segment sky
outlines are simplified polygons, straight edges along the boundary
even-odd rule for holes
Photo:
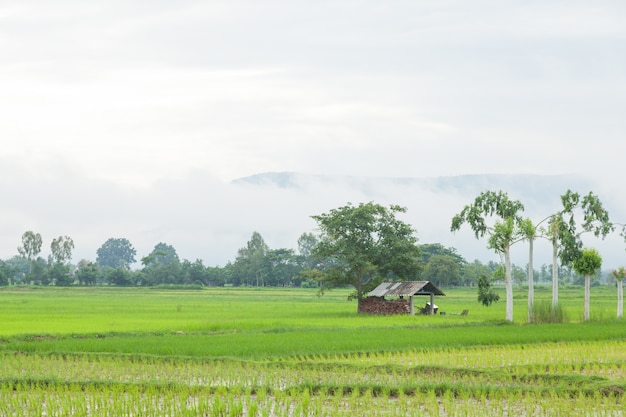
[[[95,260],[97,248],[110,237],[127,237],[143,257],[160,241],[175,246],[181,258],[222,265],[232,259],[256,229],[271,247],[294,247],[298,236],[315,228],[310,216],[352,201],[368,198],[338,184],[292,191],[235,187],[230,181],[256,173],[289,171],[313,174],[373,177],[430,177],[473,174],[578,174],[596,180],[600,195],[618,199],[616,218],[626,206],[621,195],[626,123],[626,3],[619,1],[501,1],[421,0],[384,2],[364,0],[269,1],[2,0],[0,10],[0,260],[16,255],[24,230],[42,233],[45,254],[53,237],[68,235],[75,241],[74,263],[83,258]],[[449,234],[449,218],[439,218],[441,204],[449,205],[446,216],[469,201],[449,201],[449,196],[428,196],[432,209],[423,214],[424,197],[406,204],[421,215],[413,218],[426,238],[455,245]],[[399,190],[399,194],[380,193],[383,204],[418,191]]]

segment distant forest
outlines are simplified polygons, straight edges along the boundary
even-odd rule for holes
[[[163,285],[202,286],[319,287],[319,283],[311,277],[310,271],[324,264],[313,257],[311,252],[318,239],[313,233],[303,233],[297,241],[297,250],[285,248],[270,248],[258,232],[253,232],[249,241],[237,251],[235,259],[224,266],[204,266],[202,259],[193,261],[180,259],[174,247],[165,243],[158,243],[150,253],[139,260],[141,267],[135,270],[130,267],[137,262],[136,250],[126,238],[109,238],[97,251],[96,261],[82,260],[75,264],[69,263],[74,245],[70,237],[62,236],[52,241],[48,258],[41,257],[42,237],[38,234],[28,230],[22,237],[22,244],[14,257],[0,261],[0,285],[36,285],[79,286],[109,285],[116,286],[159,286]],[[478,260],[468,262],[453,248],[436,243],[419,245],[421,269],[417,277],[400,277],[405,279],[430,281],[441,287],[458,286],[475,286],[480,276],[491,276],[496,282],[505,278],[501,263],[493,262],[483,263]],[[559,267],[559,279],[562,284],[584,284],[584,278],[568,267]],[[544,264],[534,271],[534,282],[539,283],[549,283],[552,279],[551,265]],[[528,269],[513,264],[512,273],[513,279],[519,286],[527,283]],[[612,281],[598,273],[593,279],[592,285]]]

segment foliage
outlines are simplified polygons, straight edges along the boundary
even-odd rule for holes
[[[581,252],[579,256],[573,261],[572,265],[575,271],[580,274],[586,276],[590,276],[594,274],[601,268],[602,262],[602,258],[596,249],[592,248],[584,248]]]
[[[8,285],[11,279],[14,275],[14,270],[11,266],[11,265],[4,261],[0,260],[0,286],[4,286]]]
[[[32,231],[26,231],[22,236],[22,246],[17,248],[19,254],[24,257],[29,261],[30,265],[29,271],[29,275],[32,274],[34,265],[33,264],[34,260],[41,251],[42,243],[42,238],[40,234]]]
[[[316,235],[312,233],[303,233],[298,239],[297,243],[298,251],[298,255],[302,257],[302,262],[305,268],[311,269],[315,267],[315,258],[313,255],[313,250],[315,246],[318,242],[318,239]]]
[[[611,271],[611,274],[617,282],[622,281],[626,278],[626,268],[623,266],[620,267]]]
[[[500,297],[497,293],[492,287],[491,279],[486,275],[481,275],[478,279],[478,301],[485,306],[489,306],[493,303],[498,301]]]
[[[161,266],[167,266],[175,262],[179,261],[178,255],[174,247],[165,243],[159,242],[154,248],[150,254],[145,257],[141,259],[141,263],[146,267]]]
[[[22,256],[30,260],[36,257],[40,253],[42,244],[42,238],[40,234],[32,231],[26,231],[22,236],[22,246],[18,247],[18,253]]]
[[[129,269],[131,264],[135,263],[136,250],[126,238],[109,238],[97,251],[97,257],[96,262],[103,268],[107,267],[112,268],[122,268]]]
[[[370,202],[354,206],[350,203],[324,214],[311,216],[317,223],[321,233],[319,242],[312,251],[318,259],[327,261],[321,281],[323,287],[331,288],[349,285],[355,288],[357,298],[361,300],[367,288],[372,287],[392,274],[401,280],[415,279],[420,269],[419,260],[419,248],[416,244],[417,240],[412,227],[396,218],[397,214],[406,212],[405,208],[393,204],[389,208]]]
[[[113,285],[122,286],[129,286],[133,285],[132,277],[132,273],[126,268],[121,266],[117,268],[108,268],[105,273],[106,281]]]
[[[479,194],[475,199],[473,203],[465,206],[462,211],[453,217],[451,225],[451,231],[458,231],[464,223],[468,223],[476,238],[488,236],[488,247],[504,257],[506,294],[506,320],[513,321],[513,313],[512,284],[510,257],[510,247],[522,234],[520,227],[524,222],[519,213],[524,210],[523,204],[516,200],[511,200],[505,192],[486,191]],[[495,217],[495,221],[491,225],[487,221]]]
[[[430,258],[437,255],[442,256],[446,256],[452,259],[460,267],[468,263],[462,256],[458,254],[456,248],[449,247],[445,247],[439,243],[435,243],[433,244],[423,244],[419,245],[421,256],[419,261],[423,264],[427,264]]]
[[[461,283],[460,267],[455,258],[445,255],[435,255],[430,257],[423,271],[422,276],[423,280],[434,282],[437,286],[453,286],[460,285]]]
[[[47,277],[47,282],[52,283],[57,286],[69,286],[73,284],[74,278],[70,274],[70,270],[69,266],[59,262],[55,262],[48,270],[46,273]]]
[[[75,273],[76,278],[81,285],[95,285],[98,281],[101,275],[100,269],[97,263],[85,261],[79,263],[78,267]]]
[[[52,240],[51,245],[51,253],[52,261],[58,263],[64,263],[69,261],[72,256],[72,252],[74,248],[74,243],[72,239],[68,236],[61,236],[57,238]]]
[[[576,259],[580,257],[583,245],[580,237],[582,233],[589,232],[593,233],[597,237],[605,237],[614,229],[614,225],[610,222],[608,213],[597,196],[591,192],[581,198],[580,194],[567,190],[565,194],[561,196],[563,210],[552,217],[550,221],[550,228],[552,240],[560,243],[558,254],[562,264],[567,265],[571,264]],[[582,231],[578,231],[578,224],[576,215],[577,211],[581,211],[582,221],[580,224]]]
[[[565,311],[561,305],[554,306],[549,302],[544,301],[540,302],[533,303],[533,312],[531,322],[536,324],[541,323],[567,323],[569,320],[567,316]]]
[[[235,285],[249,285],[264,286],[265,271],[263,267],[265,260],[265,256],[269,249],[268,245],[265,242],[260,233],[255,231],[245,247],[239,249],[237,256],[233,265],[233,277]]]

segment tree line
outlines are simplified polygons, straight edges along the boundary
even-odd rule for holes
[[[312,277],[310,271],[321,268],[321,264],[312,252],[319,240],[314,233],[304,233],[298,238],[296,250],[285,248],[272,249],[265,242],[261,234],[255,231],[246,245],[238,250],[235,260],[223,266],[205,266],[202,260],[191,261],[179,258],[175,247],[161,242],[156,244],[151,253],[140,259],[141,268],[132,271],[131,267],[136,261],[137,252],[127,238],[109,238],[97,251],[96,261],[81,260],[75,264],[69,264],[74,246],[73,240],[66,235],[52,240],[48,259],[40,256],[43,241],[40,234],[28,230],[22,237],[22,244],[18,249],[18,255],[6,260],[0,260],[0,285],[19,284],[50,285],[62,286],[79,285],[152,286],[156,285],[245,286],[317,287],[321,284]],[[417,245],[420,253],[419,262],[423,267],[419,279],[430,281],[441,287],[460,286],[476,286],[481,275],[503,280],[504,275],[500,264],[492,261],[486,263],[476,260],[469,262],[454,248],[435,243]],[[581,284],[583,279],[571,269],[563,267],[558,274],[568,283]],[[548,265],[543,265],[535,272],[536,282],[548,282],[551,277]],[[521,286],[528,275],[525,268],[513,265],[513,278]],[[599,285],[599,275],[593,285]]]
[[[131,265],[136,263],[136,250],[126,238],[110,238],[97,249],[95,261],[82,260],[75,265],[69,263],[75,245],[69,236],[61,236],[52,240],[48,259],[41,258],[42,236],[32,231],[24,232],[17,256],[0,262],[0,284],[25,283],[44,285],[90,285],[103,284],[123,286],[187,285],[278,286],[305,286],[318,287],[322,290],[338,286],[352,286],[355,290],[354,297],[360,300],[372,288],[384,279],[399,280],[427,280],[441,286],[489,284],[500,278],[506,286],[507,320],[512,320],[512,286],[515,281],[528,283],[529,322],[532,314],[534,284],[540,279],[547,279],[549,266],[544,265],[536,272],[533,263],[533,242],[542,237],[553,243],[551,277],[553,292],[553,308],[558,305],[558,286],[568,276],[575,283],[582,281],[585,286],[585,317],[588,318],[589,289],[595,276],[596,283],[602,260],[596,249],[583,247],[581,235],[588,232],[600,238],[619,228],[624,236],[625,226],[611,221],[599,198],[592,193],[583,196],[568,190],[561,198],[562,208],[536,222],[522,216],[523,203],[510,199],[506,192],[485,191],[453,217],[450,230],[454,232],[467,223],[477,238],[487,237],[487,247],[501,256],[501,263],[467,262],[455,249],[438,244],[417,244],[416,230],[396,217],[407,209],[393,205],[387,208],[373,202],[356,205],[350,204],[313,217],[318,226],[318,233],[303,233],[297,241],[297,250],[287,248],[271,249],[258,232],[254,232],[246,245],[238,250],[234,261],[222,267],[205,266],[202,261],[181,260],[172,246],[160,241],[148,255],[140,259],[142,267],[131,271]],[[529,245],[529,263],[523,268],[510,264],[510,246],[524,241]],[[620,291],[625,269],[617,268],[612,274]]]

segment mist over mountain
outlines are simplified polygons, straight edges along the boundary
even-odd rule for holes
[[[416,228],[420,243],[439,243],[456,248],[469,262],[475,259],[500,261],[497,255],[488,249],[486,239],[476,239],[467,225],[455,233],[450,232],[451,218],[473,200],[480,192],[488,190],[507,192],[512,199],[520,200],[525,206],[524,215],[537,223],[561,209],[560,196],[569,189],[582,195],[592,192],[598,196],[611,215],[612,221],[620,223],[625,204],[592,179],[577,175],[534,175],[514,174],[510,175],[494,174],[413,178],[407,177],[394,178],[374,177],[341,176],[292,172],[266,172],[236,179],[231,184],[253,190],[291,194],[301,202],[307,201],[312,210],[303,216],[321,213],[350,202],[355,203],[370,201],[386,205],[397,204],[408,208],[404,220]],[[617,231],[603,241],[590,234],[582,236],[585,245],[598,248],[604,258],[603,268],[613,268],[626,262],[625,244]],[[535,267],[551,262],[551,247],[547,241],[540,239],[535,246]],[[523,242],[514,246],[512,250],[513,262],[521,266],[528,262],[528,245]]]

